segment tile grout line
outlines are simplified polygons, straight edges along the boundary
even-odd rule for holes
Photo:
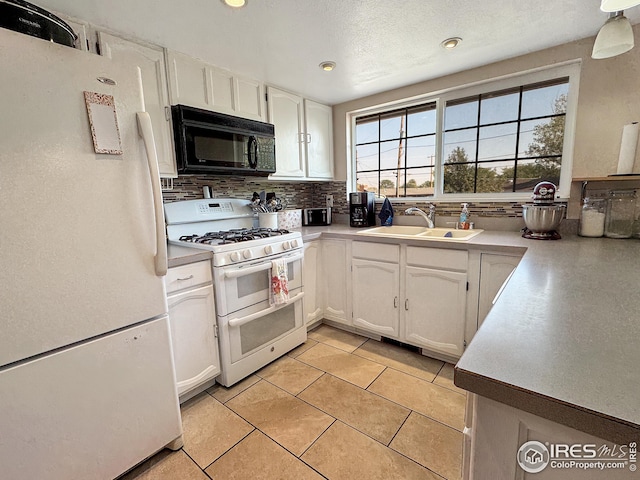
[[[339,422],[405,458],[440,478],[445,478],[428,467],[408,457],[390,446],[404,426],[413,412],[422,417],[428,419],[461,434],[461,431],[447,424],[419,412],[377,393],[368,390],[388,368],[395,371],[444,389],[449,392],[463,394],[440,384],[435,383],[436,378],[440,375],[448,362],[439,361],[443,362],[431,381],[422,378],[355,353],[371,339],[367,338],[351,352],[343,349],[316,339],[309,337],[317,343],[295,357],[289,356],[288,357],[323,373],[295,395],[256,373],[258,380],[226,400],[224,403],[216,398],[207,389],[206,393],[224,407],[254,428],[218,457],[205,468],[201,468],[182,447],[182,450],[189,459],[208,478],[212,478],[204,470],[210,467],[236,447],[256,430],[323,478],[328,478],[302,459],[302,458],[324,435],[335,423]],[[262,381],[277,388],[286,394],[296,398],[307,405],[329,416],[332,421],[303,452],[298,456],[279,443],[239,414],[225,404]],[[303,393],[325,376],[329,375],[340,381],[350,384],[365,392],[405,409],[409,412],[386,445],[383,443],[345,422],[338,419],[331,414],[299,397]],[[297,358],[320,344],[329,346],[348,354],[353,355],[384,367],[366,387],[360,386]],[[353,335],[357,335],[350,332],[345,332]],[[220,384],[221,388],[227,388]]]

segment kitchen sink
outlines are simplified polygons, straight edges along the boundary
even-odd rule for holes
[[[454,241],[466,241],[485,231],[481,229],[467,230],[459,230],[439,227],[433,228],[414,226],[382,226],[361,231],[358,234],[365,235],[389,237],[408,238],[441,240]]]

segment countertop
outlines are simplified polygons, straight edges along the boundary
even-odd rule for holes
[[[205,260],[211,260],[213,255],[211,251],[169,244],[167,245],[168,255],[168,267],[170,268]]]
[[[501,295],[455,367],[455,384],[463,389],[611,441],[624,444],[640,436],[640,241],[580,237],[566,234],[560,241],[544,241],[524,239],[516,232],[486,231],[466,242],[411,239],[401,240],[408,244],[457,249],[475,249],[508,253],[525,253],[522,259]],[[304,243],[321,238],[344,238],[385,243],[398,243],[392,238],[365,236],[347,225],[335,224],[327,227],[305,227],[301,229]],[[169,245],[170,267],[211,257],[209,252]]]
[[[566,236],[560,241],[543,241],[527,240],[527,251],[507,285],[455,368],[455,384],[461,388],[611,441],[623,444],[640,439],[640,323],[640,241]]]
[[[516,232],[486,231],[466,242],[415,240],[406,243],[445,248],[463,248],[525,253],[515,272],[455,368],[455,384],[466,390],[622,445],[640,436],[640,241],[633,239],[584,238],[568,234],[558,241],[525,240]],[[354,239],[363,239],[356,229],[338,225],[329,227],[307,227],[302,230],[304,241],[318,238],[320,233]],[[363,237],[386,243],[393,239]]]

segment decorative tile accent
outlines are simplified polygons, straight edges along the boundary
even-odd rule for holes
[[[266,179],[248,177],[201,175],[182,175],[173,180],[173,189],[163,191],[163,199],[165,203],[186,200],[203,198],[202,186],[210,186],[214,198],[234,197],[250,199],[253,193],[262,191],[271,192],[281,199],[284,207],[289,209],[325,207],[325,194],[331,194],[334,198],[333,214],[349,214],[349,208],[346,182],[335,181],[331,182],[273,182]],[[522,218],[522,201],[516,202],[467,202],[471,217]],[[460,214],[461,202],[431,202],[427,199],[415,202],[394,199],[393,204],[396,215],[403,215],[404,209],[415,206],[426,210],[429,203],[436,205],[437,216],[447,216],[456,217]],[[376,207],[376,216],[382,206],[379,198]]]
[[[321,207],[325,206],[325,193],[334,194],[334,203],[333,212],[337,214],[348,214],[348,206],[345,182],[271,182],[265,179],[247,177],[203,175],[182,175],[173,180],[173,189],[163,191],[163,199],[165,203],[203,198],[202,186],[210,186],[214,198],[245,198],[249,200],[254,192],[266,191],[275,193],[276,197],[280,198],[284,207],[290,209]]]

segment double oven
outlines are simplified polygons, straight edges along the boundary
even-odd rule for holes
[[[183,201],[165,205],[169,243],[213,251],[212,266],[216,306],[216,316],[222,372],[218,380],[223,385],[230,386],[306,341],[306,329],[303,323],[302,305],[303,291],[303,247],[300,232],[254,228],[253,214],[246,199],[206,199]],[[286,266],[289,300],[282,304],[272,302],[272,271],[274,262],[283,262]]]

